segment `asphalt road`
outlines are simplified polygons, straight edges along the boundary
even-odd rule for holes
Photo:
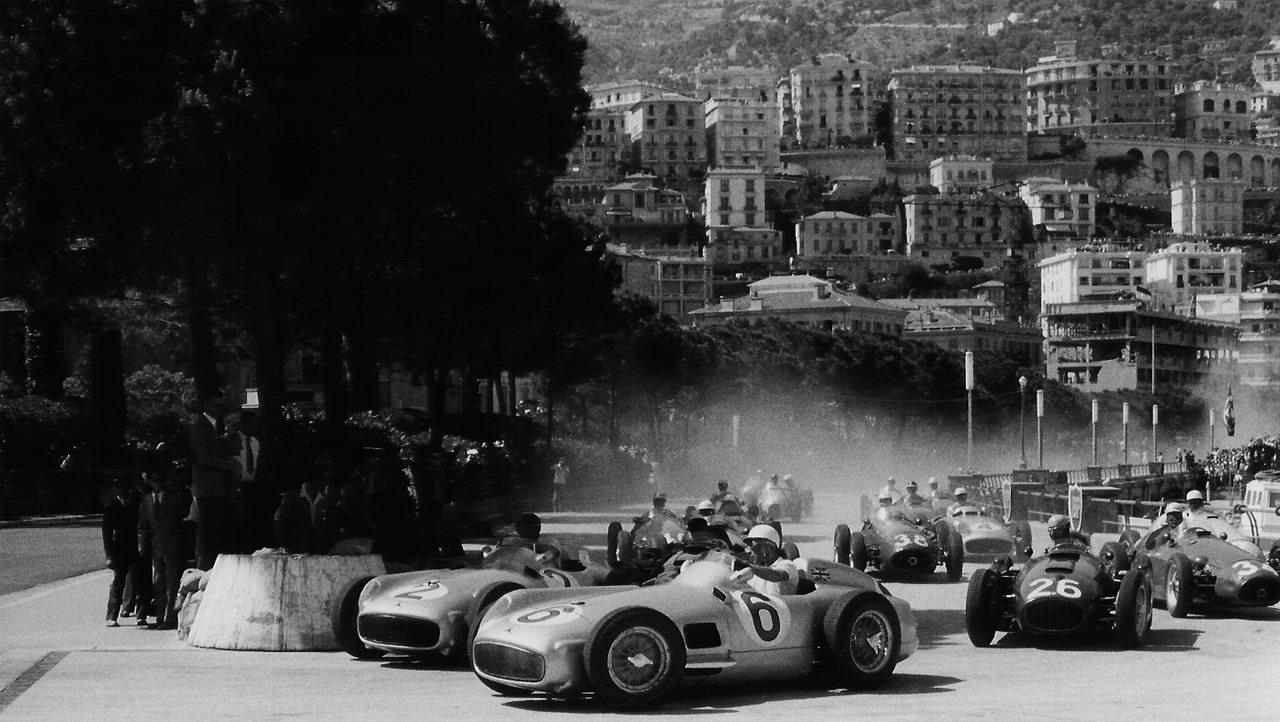
[[[99,518],[60,523],[56,526],[9,524],[0,529],[0,595],[6,594],[104,568],[105,559]]]
[[[105,572],[94,573],[0,597],[0,719],[334,719],[569,719],[616,714],[593,700],[510,699],[492,695],[466,667],[443,664],[353,660],[340,653],[260,653],[205,650],[188,647],[168,632],[100,627],[106,584]],[[873,717],[887,719],[1039,718],[1080,720],[1120,716],[1163,719],[1276,719],[1271,690],[1280,649],[1280,610],[1270,608],[1245,614],[1202,615],[1176,620],[1158,609],[1147,648],[1121,652],[1105,639],[1038,647],[1008,636],[987,650],[971,647],[963,630],[965,582],[947,583],[940,573],[929,582],[887,581],[888,588],[914,606],[920,626],[922,649],[899,666],[891,683],[876,692],[848,692],[819,684],[765,684],[746,689],[689,689],[653,713],[678,716],[751,715],[750,719]],[[816,519],[784,527],[805,554],[828,556],[834,524],[853,521],[855,499],[819,495]],[[544,532],[601,545],[608,514],[547,515]],[[1045,545],[1042,526],[1035,528],[1038,548]],[[966,576],[982,566],[968,563]]]

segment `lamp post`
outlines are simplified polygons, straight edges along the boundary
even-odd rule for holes
[[[1044,391],[1041,389],[1036,391],[1037,430],[1038,460],[1038,469],[1044,469],[1043,458],[1043,444],[1042,425],[1044,414]]]
[[[1123,434],[1122,438],[1123,448],[1123,463],[1129,465],[1128,435],[1129,415],[1129,402],[1123,402],[1122,409],[1122,424]]]
[[[1208,447],[1211,452],[1214,448],[1215,424],[1215,410],[1211,407],[1208,411],[1209,433],[1209,442]]]
[[[1026,395],[1028,380],[1025,375],[1018,379],[1020,390],[1020,430],[1021,450],[1019,464],[1019,469],[1026,469],[1025,428],[1025,417]]]
[[[1157,434],[1159,423],[1159,408],[1158,404],[1153,404],[1152,409],[1152,456],[1151,460],[1154,462],[1159,460]]]
[[[973,400],[974,378],[974,355],[972,351],[965,351],[965,386],[967,394],[967,418],[968,422],[967,435],[967,452],[968,471],[972,473],[973,467]]]
[[[1092,466],[1098,466],[1098,449],[1097,426],[1099,415],[1099,404],[1097,399],[1091,400],[1091,426],[1092,448]]]

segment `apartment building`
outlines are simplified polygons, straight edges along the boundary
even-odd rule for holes
[[[625,244],[609,243],[607,247],[608,255],[619,267],[621,279],[620,290],[652,299],[660,311],[686,322],[690,312],[706,306],[711,300],[712,279],[711,264],[693,248],[681,252],[673,249],[653,250],[637,249]]]
[[[603,229],[612,241],[635,249],[689,245],[692,240],[687,237],[689,214],[683,193],[658,186],[656,177],[645,175],[630,175],[623,182],[605,187],[597,216],[603,219]]]
[[[1037,264],[1040,280],[1041,312],[1049,307],[1084,302],[1143,297],[1149,299],[1151,294],[1143,285],[1146,281],[1147,252],[1129,244],[1094,243],[1041,259]]]
[[[1251,68],[1254,79],[1264,92],[1272,94],[1280,94],[1280,37],[1272,36],[1270,46],[1256,52],[1253,57]]]
[[[774,68],[758,67],[730,66],[730,67],[699,70],[695,74],[695,89],[694,96],[704,101],[716,98],[738,98],[769,103],[776,109],[778,105],[777,88],[779,73]]]
[[[1028,178],[1019,186],[1019,196],[1027,206],[1033,227],[1042,227],[1048,236],[1088,239],[1092,237],[1095,229],[1098,190],[1086,184],[1074,184],[1051,178]]]
[[[953,155],[934,159],[929,165],[930,184],[944,194],[959,192],[972,193],[984,191],[994,185],[993,162],[990,158],[981,158],[971,155]]]
[[[1172,103],[1173,83],[1179,69],[1177,63],[1161,58],[1078,58],[1074,40],[1055,44],[1055,55],[1040,58],[1037,64],[1026,71],[1026,106],[1027,130],[1034,132],[1093,132],[1136,133],[1155,136],[1169,136],[1172,129]]]
[[[781,258],[783,253],[781,232],[772,228],[765,207],[765,173],[754,167],[720,167],[708,171],[704,187],[703,214],[707,232],[707,256],[714,264],[733,264],[771,262]]]
[[[589,85],[583,89],[592,97],[591,109],[602,109],[611,108],[625,110],[640,101],[650,97],[661,95],[668,92],[666,88],[656,84],[634,80],[621,81]]]
[[[791,132],[790,140],[801,147],[828,147],[845,144],[857,138],[874,134],[874,115],[877,105],[885,100],[885,76],[875,65],[838,54],[825,54],[806,64],[791,68],[785,82],[779,88],[778,95],[783,121]]]
[[[1239,248],[1223,248],[1202,242],[1172,243],[1162,250],[1151,253],[1147,260],[1147,287],[1154,295],[1157,303],[1162,307],[1174,308],[1189,303],[1199,294],[1238,293],[1242,290],[1243,251]]]
[[[1243,385],[1251,387],[1280,387],[1280,281],[1268,280],[1237,294],[1202,294],[1195,297],[1195,316],[1200,318],[1239,324],[1237,381]]]
[[[892,109],[893,156],[900,161],[929,161],[936,157],[963,154],[990,158],[1000,161],[1026,161],[1027,151],[1024,112],[1024,77],[1021,71],[986,67],[957,65],[953,66],[920,66],[892,71],[888,86]]]
[[[625,116],[626,131],[632,144],[632,159],[648,172],[678,182],[686,181],[700,176],[707,164],[703,106],[701,101],[676,93],[661,93],[628,106]]]
[[[903,199],[905,236],[908,256],[930,265],[951,264],[961,257],[979,260],[982,266],[1000,265],[1011,246],[1020,246],[1028,240],[1029,220],[1025,204],[1017,197],[988,192],[970,193],[957,192],[946,194],[911,194]]]
[[[780,166],[779,140],[777,133],[779,111],[776,103],[752,98],[714,97],[704,102],[704,116],[707,156],[710,167],[733,166],[754,166],[770,174]]]
[[[627,160],[630,152],[631,143],[625,127],[625,113],[617,108],[589,110],[585,117],[583,132],[568,159],[566,177],[581,181],[612,180],[618,177],[619,164]]]
[[[1243,233],[1244,196],[1245,182],[1237,179],[1191,179],[1174,181],[1170,188],[1172,230],[1175,235],[1238,235]]]
[[[822,211],[802,218],[796,225],[796,257],[805,257],[883,253],[891,250],[897,241],[898,227],[897,217],[886,214],[876,214],[865,216],[838,211]]]
[[[1173,132],[1176,137],[1205,141],[1232,140],[1249,140],[1253,117],[1251,107],[1256,92],[1250,87],[1218,83],[1202,80],[1176,87],[1173,99]]]

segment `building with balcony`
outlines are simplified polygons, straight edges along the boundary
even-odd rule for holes
[[[620,291],[629,292],[653,300],[659,311],[668,314],[681,321],[687,321],[689,313],[710,303],[712,284],[711,264],[693,248],[684,251],[635,249],[625,244],[610,244],[606,247],[609,257],[619,266],[621,278]]]
[[[1150,298],[1150,292],[1145,288],[1147,252],[1126,244],[1104,244],[1098,243],[1075,248],[1044,258],[1037,263],[1040,279],[1041,312],[1051,306],[1060,306],[1083,302],[1113,300],[1139,297]]]
[[[1177,64],[1165,58],[1078,58],[1074,41],[1063,41],[1055,44],[1055,55],[1040,58],[1037,64],[1026,71],[1026,107],[1027,131],[1034,132],[1169,136],[1172,129],[1172,104],[1173,84],[1179,69]]]
[[[1094,236],[1098,190],[1086,184],[1074,184],[1051,178],[1028,178],[1019,187],[1019,195],[1028,208],[1032,225],[1044,229],[1046,237],[1087,238]]]
[[[568,155],[565,174],[557,180],[557,186],[563,186],[562,195],[586,196],[597,202],[604,184],[614,181],[619,177],[619,164],[629,160],[631,141],[625,129],[625,114],[619,108],[589,110],[584,120],[584,127],[577,143]]]
[[[1195,315],[1199,318],[1235,323],[1239,325],[1237,383],[1251,387],[1280,387],[1280,282],[1269,279],[1238,294],[1199,294],[1195,300]]]
[[[1203,384],[1226,385],[1234,378],[1238,327],[1234,324],[1151,310],[1143,302],[1131,300],[1048,304],[1041,316],[1046,376],[1084,391],[1147,390],[1154,388],[1156,392],[1195,387]]]
[[[1027,153],[1024,113],[1024,76],[1020,70],[956,65],[952,66],[920,66],[892,71],[888,87],[892,111],[893,156],[899,161],[929,161],[938,157],[961,154],[990,158],[999,161],[1026,161]]]
[[[989,158],[980,158],[970,155],[953,155],[944,157],[935,158],[929,165],[930,184],[938,189],[941,194],[960,193],[974,193],[984,191],[995,185],[993,173],[994,162]]]
[[[921,193],[909,195],[903,199],[905,239],[908,256],[928,265],[953,264],[961,257],[975,259],[983,266],[999,265],[1007,255],[1009,248],[1023,246],[1030,226],[1025,204],[1017,197],[989,192],[969,193],[942,194]]]
[[[651,83],[634,80],[621,81],[589,85],[583,89],[592,97],[591,109],[602,109],[609,108],[625,110],[640,101],[650,97],[661,95],[668,92],[664,87]]]
[[[1255,52],[1251,67],[1253,76],[1258,85],[1267,93],[1274,94],[1280,94],[1280,37],[1272,36],[1269,47]]]
[[[632,145],[632,160],[651,174],[667,178],[670,182],[683,183],[700,178],[707,164],[703,106],[701,101],[674,93],[664,93],[649,97],[628,107],[625,114],[625,128]]]
[[[1172,243],[1164,249],[1150,254],[1147,260],[1147,288],[1154,294],[1156,302],[1162,307],[1176,308],[1187,304],[1200,294],[1239,293],[1242,288],[1243,251],[1239,248],[1222,248],[1201,242]]]
[[[704,103],[704,120],[708,163],[710,167],[733,166],[750,166],[759,168],[766,173],[773,173],[780,165],[780,152],[777,132],[779,111],[776,103],[750,98],[736,98],[714,97]]]
[[[796,225],[796,257],[849,255],[874,255],[890,251],[897,242],[898,222],[896,217],[888,214],[876,214],[865,216],[838,211],[823,211],[802,218]]]
[[[782,115],[781,121],[791,132],[789,141],[804,148],[827,147],[847,144],[852,140],[874,134],[874,114],[877,106],[885,100],[886,77],[875,65],[838,54],[824,54],[810,63],[791,68],[785,82],[779,85],[778,97]]]
[[[1173,100],[1173,131],[1175,136],[1195,140],[1213,141],[1222,140],[1249,140],[1253,116],[1251,107],[1255,94],[1254,89],[1245,86],[1231,85],[1201,80],[1185,85],[1177,85]]]
[[[742,319],[749,320],[772,318],[833,330],[842,330],[898,336],[902,335],[906,311],[892,308],[879,302],[840,290],[832,282],[807,275],[771,276],[748,285],[749,293],[739,298],[723,299],[690,313],[690,320],[696,325],[709,325]]]
[[[908,311],[903,336],[907,339],[926,342],[957,353],[968,351],[990,351],[1013,358],[1028,366],[1039,366],[1042,361],[1042,341],[1040,329],[1035,326],[1026,326],[1005,320],[1000,310],[991,303],[977,299],[884,299],[880,303]]]
[[[656,177],[645,175],[630,175],[623,182],[605,187],[596,217],[602,219],[603,229],[613,243],[625,244],[633,250],[672,246],[699,245],[696,239],[687,238],[689,214],[683,193],[657,186]]]
[[[703,209],[704,222],[707,230],[707,257],[716,264],[771,263],[783,258],[782,233],[772,227],[765,206],[766,177],[763,171],[753,167],[720,167],[707,172],[704,190]]]
[[[1172,231],[1178,235],[1239,235],[1243,233],[1244,199],[1245,182],[1237,179],[1181,179],[1173,182],[1170,189]]]
[[[778,107],[778,89],[779,72],[773,68],[757,67],[731,66],[723,68],[706,69],[695,72],[695,89],[694,96],[704,101],[716,98],[729,98],[749,100],[768,103],[775,108],[775,114]]]

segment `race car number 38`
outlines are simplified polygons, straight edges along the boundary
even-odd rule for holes
[[[755,591],[745,590],[731,592],[737,603],[733,606],[749,637],[762,646],[771,647],[780,645],[786,638],[792,623],[791,615],[787,605],[777,598],[765,595]]]

